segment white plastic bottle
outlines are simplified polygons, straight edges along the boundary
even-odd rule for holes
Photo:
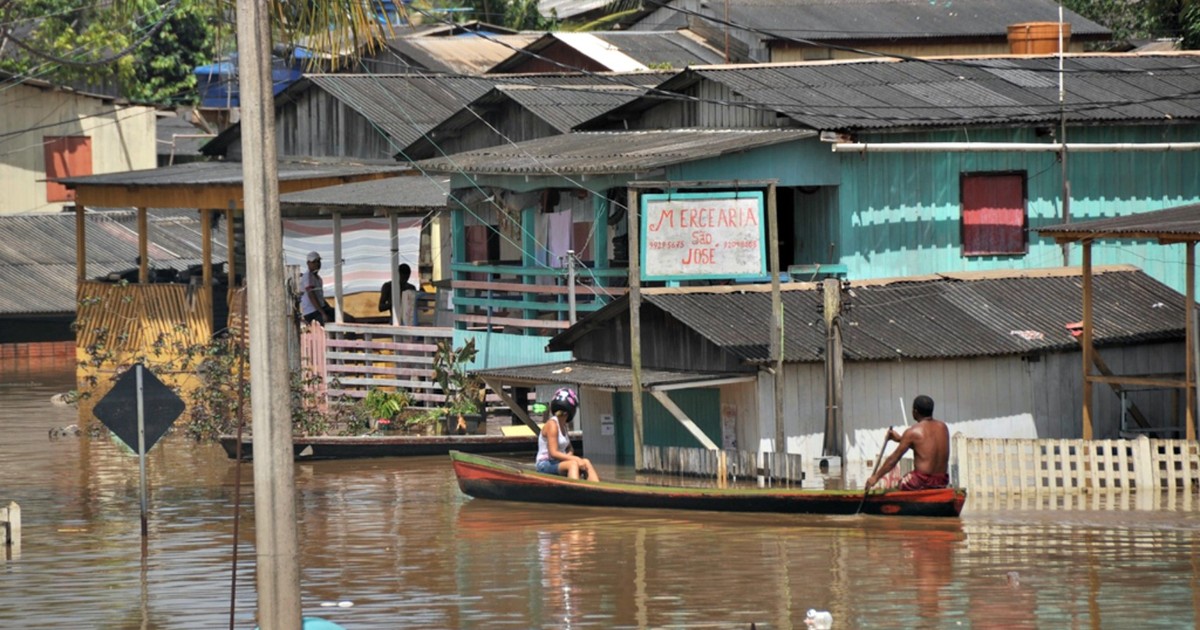
[[[808,609],[805,622],[808,627],[817,630],[831,630],[833,623],[832,614],[827,611],[820,611],[813,609]]]

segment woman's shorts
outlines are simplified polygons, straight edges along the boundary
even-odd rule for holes
[[[559,463],[555,460],[549,459],[536,462],[536,468],[537,472],[545,474],[559,474]]]

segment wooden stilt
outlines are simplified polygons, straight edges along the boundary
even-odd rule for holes
[[[1092,242],[1086,240],[1081,242],[1082,246],[1083,326],[1082,352],[1083,356],[1082,417],[1082,437],[1086,440],[1091,440],[1093,436],[1092,403],[1093,402],[1091,373],[1093,364],[1092,357],[1094,351],[1092,343],[1093,328],[1092,313]]]
[[[1186,296],[1185,311],[1186,323],[1185,327],[1186,367],[1186,408],[1185,412],[1186,424],[1186,439],[1192,441],[1196,439],[1195,414],[1196,405],[1195,354],[1196,335],[1195,324],[1195,242],[1187,242],[1186,247]]]

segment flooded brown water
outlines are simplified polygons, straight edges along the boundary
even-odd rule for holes
[[[1154,497],[1140,500],[1093,498],[1064,502],[970,500],[962,520],[744,515],[507,504],[468,499],[458,491],[449,463],[442,457],[297,464],[304,613],[354,628],[750,628],[803,628],[806,609],[830,610],[836,628],[1194,628],[1200,608],[1200,522],[1194,497]],[[50,405],[49,397],[72,387],[70,370],[0,372],[0,504],[17,501],[23,509],[23,544],[0,558],[0,628],[216,628],[229,626],[236,466],[217,448],[170,435],[149,454],[150,518],[145,555],[140,538],[138,461],[106,436],[49,439],[49,429],[75,423],[74,410]],[[254,628],[254,521],[250,469],[245,467],[235,620],[238,628]]]

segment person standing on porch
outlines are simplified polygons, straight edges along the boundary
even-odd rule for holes
[[[884,441],[893,440],[898,442],[898,446],[867,480],[865,488],[869,489],[894,468],[902,456],[911,449],[914,455],[914,469],[902,478],[898,487],[903,490],[942,488],[949,485],[948,467],[950,438],[947,426],[941,421],[933,418],[934,402],[929,396],[919,395],[913,401],[912,415],[917,423],[901,434],[890,426]]]
[[[307,254],[307,270],[302,274],[300,284],[301,293],[300,298],[301,312],[305,323],[317,321],[324,325],[334,318],[334,311],[326,302],[323,289],[323,281],[319,274],[321,266],[321,258],[319,252],[312,251]]]
[[[551,416],[542,427],[538,439],[538,451],[536,459],[536,468],[539,473],[564,475],[573,480],[577,480],[584,474],[589,481],[599,482],[600,478],[590,460],[573,455],[568,426],[574,417],[578,404],[578,398],[575,392],[568,388],[561,388],[555,394],[550,404]]]
[[[398,272],[400,291],[400,305],[399,318],[393,317],[393,321],[402,326],[411,326],[416,325],[415,310],[417,290],[415,286],[409,282],[411,275],[411,268],[407,263],[403,263],[398,266]],[[390,279],[381,286],[378,304],[378,310],[392,315],[393,308],[392,297],[392,283]]]

